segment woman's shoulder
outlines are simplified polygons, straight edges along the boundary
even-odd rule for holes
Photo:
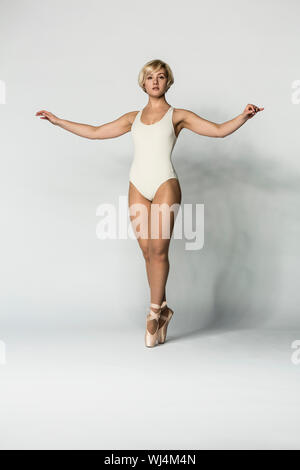
[[[132,125],[136,117],[139,112],[139,110],[137,111],[131,111],[127,113],[126,112],[126,116],[128,120],[131,124]]]
[[[179,115],[185,115],[189,113],[190,111],[186,109],[173,107],[174,111],[174,113],[178,114]]]
[[[175,123],[177,124],[180,122],[184,121],[190,112],[189,110],[181,108],[177,108],[173,107],[174,112],[173,113]]]

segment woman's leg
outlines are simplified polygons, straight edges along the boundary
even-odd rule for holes
[[[166,210],[166,213],[159,211],[159,217],[150,216],[149,233],[150,243],[148,248],[149,252],[149,281],[151,293],[151,303],[155,303],[161,305],[165,297],[165,288],[169,272],[170,265],[168,256],[169,246],[173,230],[177,212],[170,210]],[[151,211],[153,214],[153,204],[158,204],[157,208],[161,208],[160,204],[166,204],[169,208],[174,204],[181,204],[181,191],[179,181],[172,177],[161,185],[156,193],[151,206]],[[152,228],[158,238],[151,238],[151,230]],[[160,310],[152,308],[156,313]],[[164,238],[168,232],[168,238]]]
[[[141,222],[145,227],[146,219],[148,219],[148,230],[145,238],[138,237],[137,240],[142,251],[145,261],[148,280],[149,283],[149,221],[151,210],[151,201],[144,197],[136,188],[130,181],[129,184],[128,200],[129,210],[129,216],[132,223],[136,217],[141,217]],[[143,214],[130,214],[130,206],[137,203],[145,205],[146,210],[143,218]],[[135,227],[133,223],[133,229],[137,237],[137,229],[136,231]],[[138,226],[139,231],[142,229]]]
[[[129,208],[129,216],[132,223],[136,217],[140,217],[141,223],[145,225],[145,224],[148,219],[148,229],[145,238],[138,237],[137,229],[141,232],[141,227],[137,226],[136,228],[133,222],[133,229],[137,238],[140,247],[145,260],[148,282],[150,287],[150,269],[149,246],[149,235],[150,223],[151,205],[151,201],[144,197],[130,181],[129,184],[128,202]],[[157,329],[158,325],[158,321],[150,317],[147,321],[147,328],[150,333],[154,334]],[[133,213],[131,215],[130,207],[134,204],[138,203],[144,205],[146,209],[142,214],[138,213],[137,214]],[[157,309],[154,311],[158,311]]]
[[[150,289],[150,263],[149,250],[150,240],[149,233],[151,226],[151,201],[144,197],[130,181],[129,186],[128,200],[129,208],[133,204],[138,203],[142,203],[147,208],[148,220],[148,229],[147,238],[142,238],[140,237],[137,239],[143,255],[145,262],[148,283]],[[132,221],[135,219],[136,215],[130,215],[130,220]],[[165,293],[164,291],[164,295],[162,301],[166,300]],[[136,235],[137,234],[133,225],[133,227]]]

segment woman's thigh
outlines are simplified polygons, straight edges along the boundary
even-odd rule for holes
[[[148,256],[149,250],[149,239],[150,227],[151,205],[151,201],[144,197],[130,181],[129,183],[128,200],[129,212],[129,216],[132,224],[133,230],[137,238],[140,247],[145,257]],[[134,204],[141,204],[141,207],[136,210],[133,207]],[[135,222],[136,217],[140,223]],[[143,236],[139,236],[141,232]]]
[[[174,178],[165,181],[158,189],[152,202],[151,207],[151,213],[149,229],[149,236],[151,241],[150,252],[153,254],[167,253],[172,235],[176,218],[176,216],[180,206],[182,197],[180,185],[178,179]]]

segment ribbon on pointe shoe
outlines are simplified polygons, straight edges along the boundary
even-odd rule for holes
[[[149,315],[153,317],[154,319],[159,320],[160,316],[160,310],[159,312],[155,312],[150,308]],[[150,307],[154,307],[154,308],[159,309],[161,310],[161,306],[157,304],[152,303],[151,302]],[[148,313],[148,310],[147,311]]]
[[[162,319],[167,321],[168,319],[169,321],[169,315],[166,316],[165,314],[161,312],[160,317]],[[163,301],[163,303],[161,305],[161,310],[167,305],[167,301]],[[162,324],[161,326],[163,326]]]

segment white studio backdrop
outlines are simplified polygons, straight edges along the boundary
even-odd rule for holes
[[[110,122],[126,112],[144,108],[148,98],[137,85],[138,72],[147,61],[158,58],[166,61],[173,70],[175,82],[165,97],[173,107],[189,109],[209,120],[222,123],[240,114],[249,102],[266,108],[226,139],[215,139],[194,134],[187,130],[181,131],[172,159],[182,187],[182,203],[204,204],[205,221],[203,250],[191,251],[185,250],[185,240],[172,240],[170,250],[170,272],[167,284],[167,300],[176,308],[183,332],[217,323],[229,327],[299,327],[300,229],[300,106],[293,87],[300,78],[299,59],[299,2],[222,0],[154,1],[146,4],[136,1],[19,0],[0,0],[0,73],[2,102],[0,106],[1,198],[1,235],[0,294],[1,328],[13,326],[28,327],[43,325],[128,325],[135,320],[143,324],[150,298],[143,256],[135,239],[99,240],[96,235],[98,206],[104,203],[118,204],[119,197],[127,198],[129,171],[133,155],[131,133],[113,139],[93,141],[79,137],[34,116],[38,110],[46,109],[64,119],[95,125]]]

